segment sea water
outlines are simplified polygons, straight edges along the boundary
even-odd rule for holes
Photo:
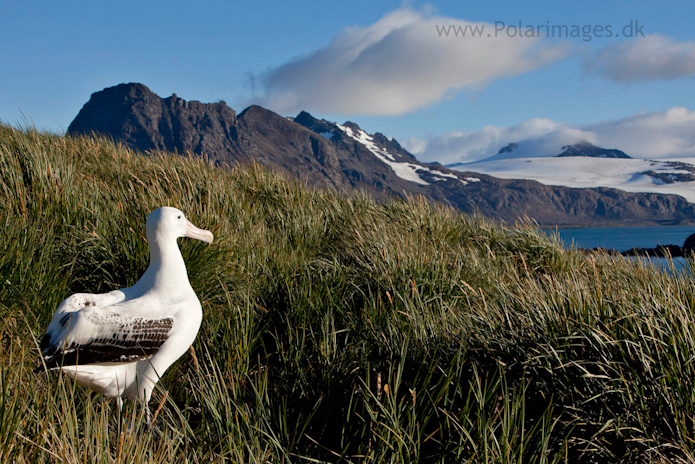
[[[655,248],[660,245],[675,245],[682,246],[686,238],[695,232],[695,226],[644,226],[640,227],[614,227],[543,229],[548,235],[558,234],[564,243],[566,247],[589,249],[599,247],[616,250],[620,252],[636,247],[645,248]],[[664,269],[669,269],[669,263],[667,259],[659,258],[651,258],[650,262]],[[683,258],[674,258],[674,264],[679,271],[687,268],[687,260]]]
[[[646,226],[642,227],[611,227],[543,229],[549,235],[557,232],[567,247],[589,249],[600,247],[608,249],[614,249],[621,252],[635,247],[648,248],[654,248],[660,245],[675,245],[682,246],[686,238],[695,232],[695,226]]]

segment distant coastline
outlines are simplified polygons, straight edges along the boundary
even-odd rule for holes
[[[651,248],[634,247],[628,250],[622,251],[600,247],[596,247],[591,249],[579,249],[586,252],[602,252],[611,255],[619,255],[627,257],[645,257],[668,258],[686,257],[695,250],[671,244],[672,245],[661,245]]]
[[[695,249],[695,226],[680,224],[676,225],[662,225],[595,227],[570,227],[542,228],[548,236],[558,236],[564,242],[565,246],[587,251],[601,251],[614,255],[646,257],[679,257],[686,256],[691,250]]]
[[[555,225],[551,226],[547,225],[541,225],[538,227],[547,232],[557,230],[586,229],[624,228],[625,229],[645,227],[671,227],[688,226],[692,227],[693,233],[695,233],[695,221],[687,220],[681,221],[646,222],[643,223],[631,224],[610,223],[606,224],[588,224],[584,225],[580,224],[574,225]]]

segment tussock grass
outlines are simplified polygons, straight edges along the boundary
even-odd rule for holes
[[[0,344],[0,462],[267,462],[424,463],[695,462],[695,359],[694,274],[670,275],[643,264],[565,249],[529,223],[503,226],[482,218],[465,216],[417,198],[381,204],[359,193],[349,199],[329,191],[317,191],[255,166],[224,170],[199,160],[158,153],[143,156],[103,139],[64,137],[0,125]],[[163,205],[179,207],[195,223],[216,233],[214,245],[181,241],[191,281],[202,302],[205,317],[194,351],[170,368],[155,392],[152,409],[162,405],[154,427],[146,429],[141,406],[127,403],[120,417],[115,404],[83,389],[54,372],[32,372],[39,362],[35,339],[45,329],[56,306],[68,295],[77,291],[102,292],[133,284],[148,265],[143,221],[150,210]]]

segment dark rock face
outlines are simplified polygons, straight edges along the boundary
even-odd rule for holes
[[[689,254],[695,251],[695,234],[693,234],[686,238],[686,239],[684,243],[682,248],[683,248],[684,253]]]
[[[519,145],[516,143],[510,143],[506,146],[501,148],[500,149],[497,154],[508,153],[506,152],[510,153]]]
[[[693,165],[681,162],[667,161],[662,163],[665,167],[680,171],[686,171],[684,172],[659,172],[651,170],[639,173],[639,174],[650,176],[655,180],[664,183],[690,182],[695,181],[695,168]]]
[[[617,158],[630,159],[632,158],[623,152],[623,151],[615,149],[605,149],[594,145],[588,142],[581,142],[576,144],[562,147],[563,152],[555,156],[560,157],[574,157],[579,156],[588,157]]]
[[[141,151],[158,150],[182,153],[190,152],[197,153],[233,153],[237,135],[237,122],[236,113],[223,102],[208,104],[180,99],[176,95],[163,99],[141,84],[122,84],[93,94],[91,98],[68,128],[68,133],[75,134],[96,132],[110,135],[126,144]]]
[[[620,253],[624,256],[640,256],[659,257],[663,258],[668,257],[679,257],[690,256],[695,250],[695,233],[686,238],[682,247],[677,245],[660,245],[654,248],[644,248],[636,247]]]
[[[565,225],[695,223],[695,207],[680,196],[649,193],[635,194],[607,188],[581,189],[543,185],[530,180],[505,180],[470,172],[454,171],[440,165],[421,163],[395,140],[378,133],[371,136],[363,132],[357,124],[348,121],[343,126],[302,113],[292,120],[258,106],[252,106],[237,114],[223,102],[205,104],[176,97],[161,98],[141,84],[122,84],[93,94],[69,127],[68,133],[72,135],[98,133],[105,134],[139,151],[160,150],[203,156],[221,165],[234,165],[255,162],[300,178],[311,185],[349,192],[358,187],[381,199],[392,196],[421,195],[469,213],[475,212],[510,222],[526,216],[542,224]]]
[[[677,245],[661,245],[654,248],[647,248],[635,247],[620,253],[624,256],[630,256],[645,257],[645,256],[662,258],[673,257],[684,257],[684,252],[683,248]]]

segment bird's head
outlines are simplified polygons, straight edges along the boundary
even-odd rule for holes
[[[172,207],[161,207],[151,212],[147,218],[146,227],[147,238],[149,242],[155,241],[162,242],[162,241],[175,240],[180,237],[187,237],[203,241],[207,243],[212,243],[214,238],[213,234],[209,231],[198,228],[189,221],[180,210]]]

